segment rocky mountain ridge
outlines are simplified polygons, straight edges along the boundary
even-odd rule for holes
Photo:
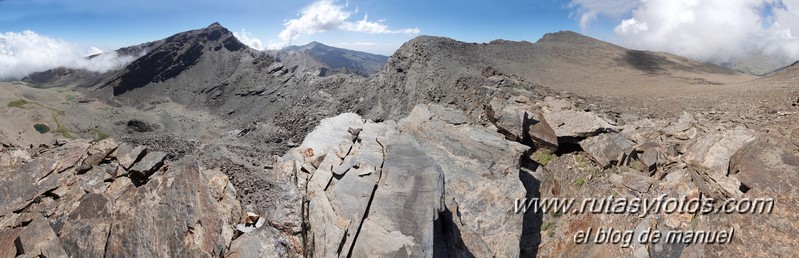
[[[752,256],[756,249],[775,256],[790,256],[795,231],[793,206],[777,205],[773,214],[628,214],[514,213],[515,198],[640,198],[709,196],[717,199],[775,197],[778,203],[794,203],[792,188],[798,181],[799,155],[796,103],[758,95],[769,89],[793,102],[799,95],[783,80],[784,91],[764,87],[746,95],[756,101],[709,102],[714,109],[690,110],[668,99],[659,99],[674,115],[631,102],[616,107],[604,96],[585,94],[598,89],[613,93],[610,82],[636,87],[630,98],[680,91],[637,83],[662,81],[691,91],[676,97],[705,104],[694,92],[722,92],[742,76],[720,68],[660,53],[637,52],[568,32],[549,34],[537,43],[501,41],[478,45],[425,35],[408,42],[390,58],[387,65],[371,77],[295,73],[269,56],[239,45],[229,31],[216,24],[200,30],[177,34],[157,44],[154,49],[101,84],[79,89],[77,101],[63,101],[57,90],[5,84],[13,98],[2,114],[25,114],[42,124],[51,113],[58,127],[89,127],[89,131],[113,128],[111,139],[59,141],[43,145],[5,144],[0,149],[1,187],[0,235],[9,255],[81,256],[120,255],[128,256],[339,257],[400,256],[446,257],[623,256],[643,257]],[[622,230],[711,230],[735,228],[736,237],[730,245],[658,244],[636,245],[574,244],[573,237],[580,229],[610,227]],[[563,92],[571,79],[587,89],[579,92]],[[0,131],[0,140],[16,133]],[[84,214],[85,206],[98,213]]]

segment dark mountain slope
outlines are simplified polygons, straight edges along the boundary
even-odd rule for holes
[[[176,77],[198,63],[205,54],[221,56],[240,56],[245,53],[255,57],[257,54],[235,38],[232,33],[216,22],[205,29],[190,31],[177,34],[163,40],[163,42],[151,50],[147,54],[133,62],[124,69],[118,78],[109,83],[113,86],[113,94],[117,96],[129,91],[146,86],[150,83],[159,83]],[[223,51],[223,54],[216,54],[217,51]],[[237,53],[232,55],[228,53]]]

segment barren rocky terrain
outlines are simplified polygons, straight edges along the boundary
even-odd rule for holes
[[[298,70],[289,58],[250,49],[217,23],[117,52],[142,55],[122,69],[101,74],[60,68],[31,75],[22,82],[0,82],[0,256],[55,256],[410,257],[681,257],[794,256],[797,226],[795,187],[799,182],[799,91],[794,82],[798,72],[795,64],[759,78],[669,54],[626,49],[572,32],[551,33],[534,43],[497,40],[486,44],[466,43],[446,38],[422,36],[407,42],[374,74],[321,74]],[[513,212],[517,198],[655,198],[660,197],[773,198],[777,201],[771,214],[637,214]],[[730,244],[649,243],[623,247],[618,244],[576,244],[573,237],[578,231],[609,226],[622,231],[717,230],[734,228],[735,236]]]

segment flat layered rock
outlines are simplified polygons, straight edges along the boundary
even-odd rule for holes
[[[609,122],[593,113],[573,110],[550,110],[544,109],[544,117],[552,127],[558,137],[584,138],[597,135],[605,132],[618,130],[618,127],[611,125]]]
[[[123,143],[118,146],[117,152],[117,159],[118,163],[126,169],[129,169],[135,162],[143,157],[146,153],[146,147],[142,146],[135,146],[127,143]]]
[[[163,164],[166,158],[167,154],[163,152],[157,151],[148,152],[141,160],[137,162],[130,168],[129,172],[135,173],[139,176],[148,177],[154,172],[158,170]]]
[[[587,154],[601,166],[606,168],[619,163],[623,155],[629,153],[634,147],[635,143],[627,139],[623,134],[617,133],[608,133],[592,137],[591,137],[580,142],[580,145]]]

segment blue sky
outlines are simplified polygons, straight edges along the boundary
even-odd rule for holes
[[[330,45],[386,55],[390,55],[403,43],[419,35],[444,36],[467,42],[487,42],[497,39],[536,41],[545,33],[570,30],[633,49],[669,52],[703,61],[722,64],[764,55],[770,60],[777,60],[783,65],[799,60],[799,0],[524,0],[508,1],[486,0],[450,0],[428,1],[396,0],[302,0],[298,1],[192,0],[0,0],[0,78],[18,78],[32,72],[61,66],[83,68],[98,71],[113,69],[129,61],[123,57],[108,56],[103,63],[85,63],[84,56],[163,38],[183,31],[205,27],[214,22],[219,22],[235,33],[241,41],[257,49],[271,49],[317,41]]]
[[[94,46],[104,50],[108,50],[163,38],[178,32],[204,27],[217,21],[232,31],[239,32],[244,28],[249,36],[260,39],[266,46],[268,42],[281,43],[278,35],[284,28],[284,21],[297,18],[301,11],[316,1],[230,1],[188,0],[168,1],[141,0],[137,1],[99,0],[66,1],[56,0],[1,0],[0,5],[0,32],[18,32],[30,30],[42,35],[85,46]],[[309,35],[303,34],[292,40],[291,44],[301,44],[314,41],[389,55],[404,42],[418,35],[430,35],[445,36],[468,42],[486,42],[499,38],[513,40],[535,41],[545,33],[562,30],[580,30],[576,21],[569,16],[568,1],[545,0],[539,1],[493,1],[485,0],[463,1],[446,0],[441,1],[357,0],[333,1],[351,14],[349,20],[358,21],[368,14],[369,21],[379,22],[391,29],[415,28],[419,30],[419,34],[385,33],[379,34],[334,30]]]

